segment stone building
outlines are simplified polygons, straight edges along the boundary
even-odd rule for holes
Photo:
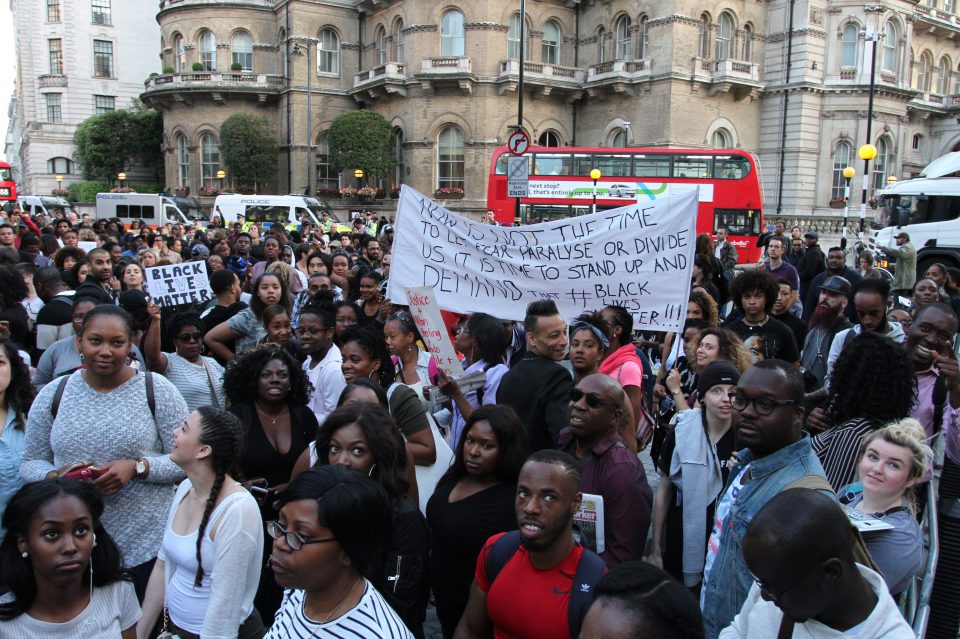
[[[898,0],[869,5],[841,0],[721,0],[711,3],[671,0],[638,3],[621,0],[530,0],[526,9],[523,126],[543,145],[739,147],[756,152],[760,158],[767,215],[826,215],[843,184],[838,171],[848,164],[863,172],[855,150],[866,141],[866,117],[873,33],[878,33],[872,141],[881,152],[871,169],[870,186],[885,184],[887,176],[908,177],[960,142],[960,38],[954,6],[933,6]],[[443,186],[460,186],[465,190],[464,211],[483,212],[492,150],[503,143],[517,117],[521,34],[518,4],[489,0],[459,5],[407,0],[314,1],[310,0],[162,0],[159,14],[162,74],[148,80],[142,99],[164,113],[167,182],[195,190],[215,186],[219,160],[217,129],[226,117],[239,110],[265,115],[274,126],[280,145],[278,192],[323,191],[354,183],[352,176],[334,174],[329,165],[325,133],[338,113],[357,108],[375,109],[392,124],[397,168],[382,180],[387,190],[402,182],[426,193]]]

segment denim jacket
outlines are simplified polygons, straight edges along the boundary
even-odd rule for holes
[[[753,581],[742,554],[742,544],[748,525],[756,514],[769,500],[796,480],[806,475],[826,475],[811,446],[809,437],[805,432],[798,441],[772,454],[756,459],[748,448],[738,453],[738,463],[731,469],[728,484],[736,478],[744,466],[749,464],[750,481],[743,487],[723,524],[723,532],[718,552],[714,560],[705,588],[703,610],[706,639],[716,639],[722,629],[731,623],[746,599]]]

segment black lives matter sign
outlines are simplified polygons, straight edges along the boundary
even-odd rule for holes
[[[206,265],[203,261],[197,261],[180,264],[160,266],[145,269],[145,275],[149,293],[154,303],[164,307],[174,306],[191,303],[204,303],[210,301],[212,297]]]

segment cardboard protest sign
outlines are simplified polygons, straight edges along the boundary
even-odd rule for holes
[[[205,262],[201,261],[196,261],[179,264],[153,267],[145,269],[145,275],[148,291],[154,303],[163,307],[191,303],[204,303],[210,301],[212,297]]]
[[[698,190],[692,190],[674,196],[577,217],[517,227],[502,227],[480,223],[453,213],[404,185],[399,200],[388,295],[392,302],[404,304],[407,288],[431,287],[441,308],[458,313],[484,312],[503,319],[522,320],[528,303],[543,299],[554,299],[562,315],[569,319],[586,310],[597,310],[607,305],[622,305],[633,315],[636,330],[681,331],[685,318],[695,246]]]
[[[429,287],[420,287],[406,290],[406,294],[411,314],[419,332],[439,369],[443,371],[452,378],[460,378],[464,372],[448,334],[435,298],[433,289]]]

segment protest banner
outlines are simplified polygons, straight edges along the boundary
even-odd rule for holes
[[[432,288],[428,287],[406,289],[406,295],[411,314],[419,332],[439,369],[452,378],[460,378],[464,372],[447,332]]]
[[[163,307],[192,303],[204,303],[210,301],[212,297],[205,262],[201,261],[195,261],[178,264],[153,267],[145,269],[145,276],[148,290],[153,302]]]
[[[698,190],[692,190],[669,197],[577,217],[517,227],[503,227],[485,224],[459,216],[404,185],[399,200],[388,295],[392,302],[404,304],[407,288],[432,287],[440,308],[459,313],[485,312],[502,319],[523,320],[528,303],[544,299],[553,300],[567,320],[586,310],[598,310],[607,305],[622,305],[633,315],[636,330],[681,331],[685,320],[695,246]]]

